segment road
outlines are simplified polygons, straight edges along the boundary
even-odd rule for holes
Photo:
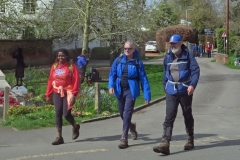
[[[240,105],[238,101],[240,93],[240,71],[236,70],[232,70],[227,68],[221,64],[210,62],[211,58],[198,58],[197,60],[201,68],[201,75],[199,83],[194,94],[193,107],[193,113],[195,121],[195,149],[191,151],[183,151],[183,146],[185,143],[185,132],[182,113],[180,107],[175,123],[173,131],[173,139],[171,142],[171,154],[167,156],[153,152],[151,148],[160,142],[160,138],[162,134],[162,126],[165,116],[165,101],[160,102],[134,113],[133,120],[137,122],[137,130],[139,134],[138,139],[134,141],[129,138],[129,148],[122,150],[118,149],[119,140],[121,136],[121,130],[122,124],[119,117],[95,122],[81,124],[81,134],[78,140],[71,140],[71,126],[63,126],[63,135],[66,144],[52,147],[51,143],[55,138],[56,134],[55,127],[24,131],[18,131],[8,128],[0,127],[0,160],[47,160],[51,159],[60,160],[86,160],[121,160],[125,159],[134,160],[155,160],[159,159],[170,160],[225,160],[229,159],[234,160],[239,160],[240,146]]]

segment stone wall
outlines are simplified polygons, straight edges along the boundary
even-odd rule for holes
[[[13,69],[16,65],[16,59],[12,59],[12,54],[16,51],[18,47],[22,48],[23,50],[24,61],[27,67],[28,66],[47,65],[52,63],[54,60],[53,61],[52,50],[52,41],[50,40],[0,40],[0,69]]]
[[[219,62],[224,64],[228,64],[228,55],[219,53],[217,53],[215,54],[216,62]]]

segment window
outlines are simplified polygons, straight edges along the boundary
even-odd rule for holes
[[[36,5],[36,0],[23,0],[23,11],[26,13],[35,13]]]
[[[5,2],[0,1],[0,13],[4,13],[5,11]]]

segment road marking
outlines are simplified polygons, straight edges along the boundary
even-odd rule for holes
[[[231,139],[224,137],[226,136],[217,136],[221,139],[225,140],[229,140]]]
[[[24,156],[16,158],[8,159],[6,160],[24,160],[32,158],[38,158],[45,157],[58,156],[65,155],[74,154],[89,153],[104,152],[108,151],[108,149],[96,149],[92,150],[84,150],[76,151],[62,152],[54,153],[44,154],[36,155]]]

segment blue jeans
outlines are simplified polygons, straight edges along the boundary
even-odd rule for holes
[[[136,99],[133,99],[132,95],[130,91],[130,90],[126,91],[123,91],[123,92],[118,100],[118,107],[120,115],[123,121],[123,127],[122,131],[123,131],[121,140],[122,139],[128,140],[128,132],[131,124],[131,120]]]

